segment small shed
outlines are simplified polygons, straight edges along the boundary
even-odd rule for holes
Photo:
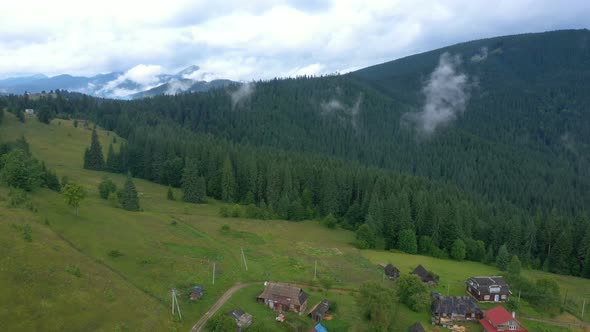
[[[505,309],[502,307],[496,307],[491,309],[484,312],[485,317],[479,321],[486,332],[512,331],[521,332],[527,332],[527,330],[521,322],[516,319],[514,312],[511,314]]]
[[[326,298],[319,303],[317,304],[311,309],[309,314],[314,321],[318,323],[321,322],[329,311],[330,305],[330,303]]]
[[[252,315],[245,312],[241,309],[237,308],[227,313],[228,316],[232,317],[236,321],[237,327],[237,331],[239,332],[245,329],[251,325],[252,323],[252,319],[253,319]]]
[[[384,272],[387,277],[391,280],[394,280],[400,277],[400,273],[399,269],[394,266],[392,263],[388,264],[384,267]]]
[[[438,284],[439,277],[425,269],[422,265],[418,265],[411,274],[417,275],[423,282],[428,284],[430,285],[434,285]]]
[[[195,286],[190,290],[189,295],[189,299],[192,301],[196,301],[201,299],[204,294],[204,288],[201,286]]]
[[[408,328],[408,332],[426,332],[424,328],[420,322],[417,322]]]

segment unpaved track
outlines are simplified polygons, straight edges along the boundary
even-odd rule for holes
[[[210,317],[212,317],[231,297],[235,292],[245,287],[258,284],[263,284],[263,280],[258,282],[242,283],[236,284],[226,291],[215,303],[201,318],[196,324],[192,327],[191,332],[196,332],[200,331],[205,325]]]

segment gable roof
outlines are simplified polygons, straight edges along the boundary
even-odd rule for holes
[[[271,300],[278,303],[287,304],[302,305],[308,299],[308,294],[304,292],[301,288],[282,283],[275,283],[269,282],[266,286],[264,291],[259,295],[259,298]]]
[[[312,309],[310,313],[312,315],[316,314],[325,315],[329,310],[330,304],[328,300],[324,299],[313,308]]]
[[[239,320],[245,313],[242,309],[238,308],[237,308],[232,311],[227,313],[227,315],[235,319],[235,320]]]
[[[503,277],[501,276],[479,276],[470,278],[471,279],[481,286],[488,286],[495,285],[502,286],[507,285]]]
[[[481,314],[482,312],[478,305],[471,296],[441,296],[432,303],[432,312],[436,315],[445,313],[448,314],[464,315],[470,313]]]
[[[386,275],[390,276],[399,275],[399,269],[397,269],[394,265],[390,263],[384,267],[384,271]]]
[[[425,332],[425,330],[421,323],[420,322],[416,322],[407,330],[410,332]]]
[[[428,271],[427,271],[421,264],[417,266],[412,273],[420,277],[421,280],[425,282],[434,281],[436,280],[436,277],[434,276]]]
[[[500,325],[506,322],[512,320],[516,320],[512,316],[504,307],[499,306],[494,308],[493,308],[484,312],[486,318],[495,326]]]

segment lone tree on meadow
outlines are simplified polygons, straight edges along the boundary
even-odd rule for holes
[[[75,183],[70,182],[62,188],[62,192],[66,202],[68,205],[74,208],[75,215],[78,216],[78,211],[80,203],[86,196],[87,194],[86,190],[81,186]]]
[[[99,141],[96,129],[93,129],[91,139],[91,143],[90,147],[85,150],[84,157],[84,168],[91,170],[103,170],[105,164],[101,145]]]
[[[123,209],[130,211],[139,211],[140,205],[139,207],[139,203],[138,194],[135,185],[133,182],[130,174],[129,173],[123,189],[120,195],[120,202]]]

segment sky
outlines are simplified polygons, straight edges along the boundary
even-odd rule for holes
[[[279,77],[341,73],[460,42],[502,35],[563,29],[590,28],[590,0],[498,0],[494,1],[472,0],[368,0],[364,1],[342,0],[222,0],[212,1],[190,0],[103,0],[99,1],[39,0],[3,1],[0,12],[0,78],[41,73],[51,76],[59,74],[88,75],[118,71],[147,82],[162,73],[172,73],[190,65],[199,65],[196,79],[224,78],[242,81]]]

